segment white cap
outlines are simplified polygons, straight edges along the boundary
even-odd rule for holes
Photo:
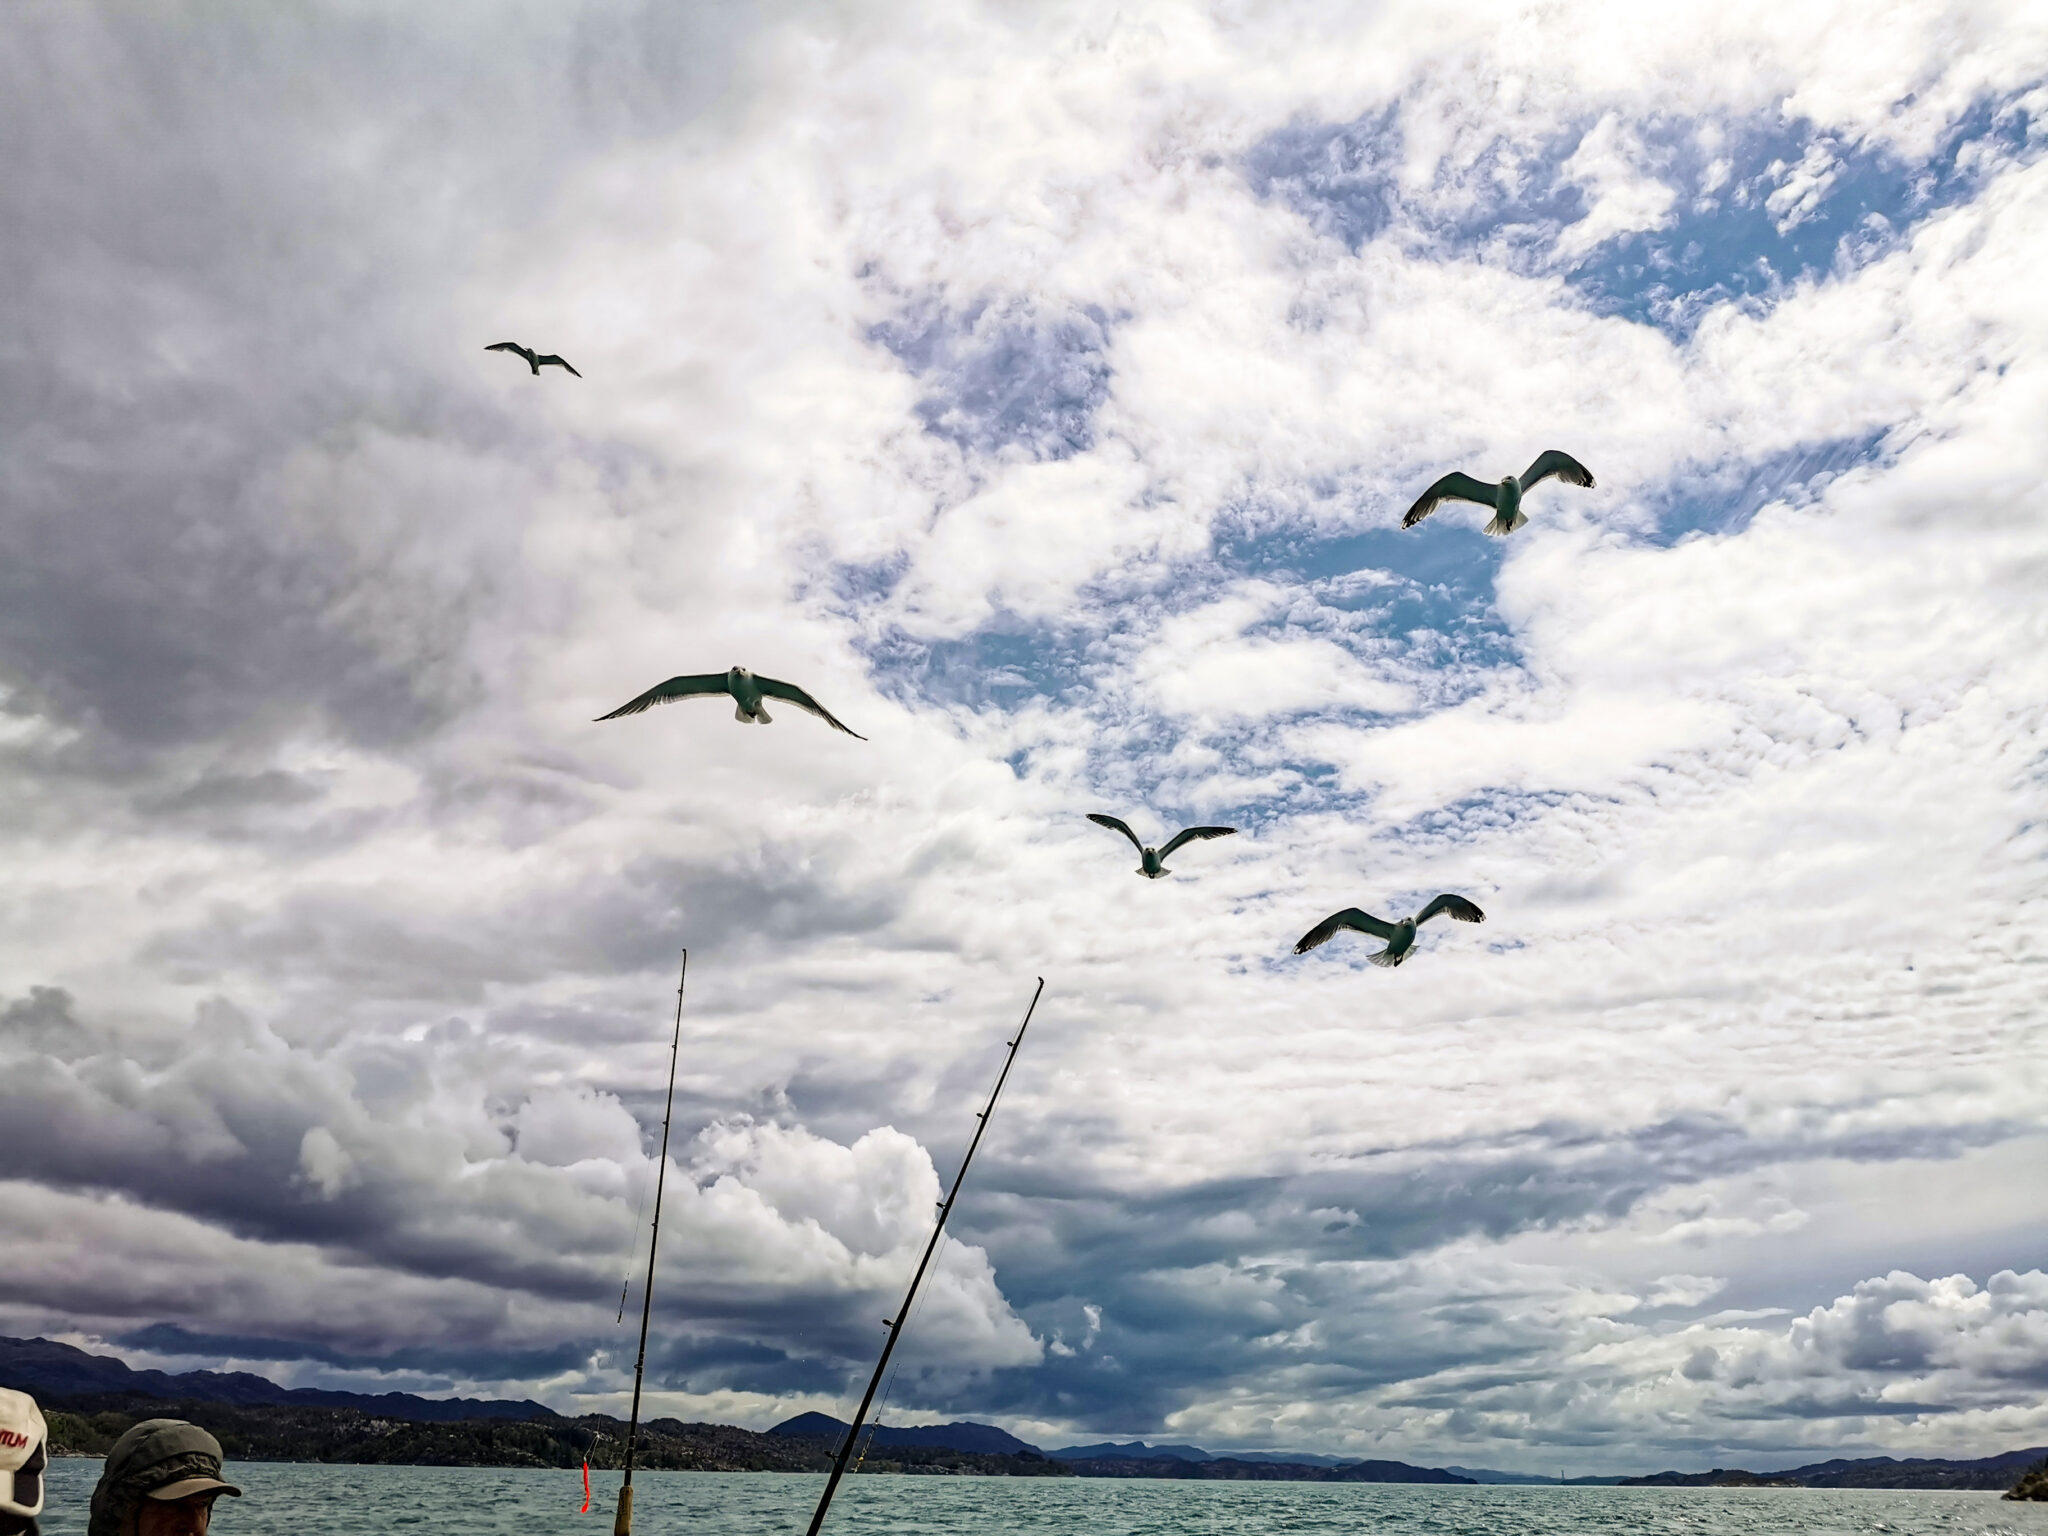
[[[31,1518],[40,1514],[44,1505],[44,1472],[47,1462],[47,1424],[34,1399],[26,1393],[0,1387],[0,1514]]]

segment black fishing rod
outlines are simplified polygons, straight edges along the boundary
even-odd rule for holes
[[[953,1184],[939,1212],[935,1228],[900,1308],[888,1322],[890,1331],[856,1415],[839,1450],[823,1493],[808,1527],[807,1536],[818,1536],[831,1502],[848,1465],[867,1414],[912,1307],[917,1291],[935,1252],[964,1179],[1004,1085],[1045,983],[1041,976],[1015,1038],[1007,1043],[1010,1050],[984,1110],[977,1114],[978,1123]]]
[[[665,1177],[687,967],[687,948],[682,951],[666,1108],[664,1116],[646,1284],[643,1293],[643,1309],[629,1427],[624,1454],[624,1476],[615,1518],[614,1536],[631,1536],[633,1500],[632,1478],[651,1308],[652,1287],[662,1205],[662,1191]]]

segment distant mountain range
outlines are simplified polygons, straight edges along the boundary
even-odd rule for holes
[[[1357,1460],[1310,1453],[1267,1451],[1243,1451],[1212,1453],[1195,1446],[1175,1444],[1152,1446],[1141,1440],[1123,1443],[1105,1442],[1061,1448],[1045,1453],[1056,1459],[1067,1460],[1122,1459],[1148,1461],[1165,1459],[1201,1462],[1229,1459],[1240,1461],[1335,1467]]]
[[[1344,1461],[1333,1457],[1273,1452],[1214,1454],[1190,1445],[1150,1446],[1141,1441],[1069,1447],[1047,1453],[993,1426],[964,1422],[937,1426],[885,1427],[876,1430],[872,1444],[887,1448],[926,1447],[1052,1460],[1079,1476],[1192,1478],[1246,1480],[1331,1480],[1401,1482],[1457,1482],[1466,1480],[1450,1474],[1397,1462]],[[771,1435],[831,1442],[835,1447],[845,1436],[847,1423],[820,1413],[808,1413],[774,1426]]]
[[[2025,1471],[2048,1460],[2048,1446],[1971,1460],[1870,1458],[1833,1460],[1762,1474],[1736,1468],[1690,1474],[1671,1471],[1620,1480],[1621,1486],[1786,1486],[1820,1488],[2000,1490],[2012,1487]]]
[[[887,1447],[909,1446],[943,1448],[983,1454],[1045,1456],[1045,1452],[998,1428],[969,1421],[930,1426],[882,1426],[874,1428],[870,1444]],[[787,1438],[829,1440],[835,1447],[846,1435],[848,1424],[823,1413],[809,1412],[775,1425],[766,1433]]]
[[[1165,1445],[1151,1446],[1141,1440],[1122,1443],[1106,1442],[1060,1448],[1047,1453],[1054,1458],[1064,1460],[1099,1459],[1122,1459],[1145,1460],[1173,1459],[1199,1462],[1214,1459],[1209,1452],[1190,1445]]]
[[[1493,1485],[1558,1485],[1558,1479],[1529,1474],[1505,1472],[1491,1469],[1478,1469],[1452,1465],[1443,1469],[1480,1484]]]
[[[406,1393],[369,1394],[313,1389],[288,1389],[252,1373],[134,1371],[122,1361],[45,1339],[0,1338],[0,1384],[41,1397],[145,1397],[210,1402],[240,1406],[277,1405],[354,1409],[376,1416],[415,1422],[448,1422],[473,1419],[527,1420],[556,1417],[545,1405],[529,1400],[429,1399]]]
[[[1418,1467],[1403,1462],[1376,1460],[1352,1461],[1330,1466],[1288,1461],[1265,1461],[1218,1455],[1201,1461],[1175,1457],[1153,1459],[1119,1456],[1104,1458],[1076,1458],[1048,1462],[1085,1477],[1186,1479],[1190,1480],[1277,1481],[1467,1484],[1472,1480],[1438,1469]]]
[[[134,1397],[70,1399],[71,1408],[45,1403],[54,1455],[104,1455],[120,1434],[145,1417],[170,1416],[196,1423],[216,1435],[230,1462],[280,1462],[324,1464],[557,1468],[569,1479],[585,1460],[594,1471],[615,1471],[620,1465],[628,1426],[614,1417],[595,1415],[527,1420],[471,1419],[425,1423],[374,1416],[355,1409],[282,1404],[240,1405]],[[834,1445],[826,1440],[780,1437],[733,1427],[657,1418],[638,1425],[636,1465],[643,1469],[736,1472],[824,1472],[832,1465]],[[1066,1465],[1041,1456],[1001,1456],[922,1446],[876,1446],[863,1458],[859,1472],[905,1475],[1073,1476]]]
[[[1398,1476],[1363,1479],[1391,1481],[1435,1480],[1436,1469],[1418,1468],[1402,1462],[1373,1461],[1294,1451],[1243,1451],[1211,1452],[1193,1445],[1177,1444],[1151,1445],[1141,1440],[1070,1446],[1046,1452],[1052,1458],[1076,1464],[1100,1461],[1141,1463],[1180,1462],[1207,1465],[1225,1463],[1330,1469],[1373,1467],[1433,1475],[1421,1478]],[[1458,1468],[1447,1468],[1450,1481],[1483,1481]],[[1507,1479],[1510,1474],[1491,1474],[1494,1479]]]
[[[615,1435],[615,1420],[564,1417],[534,1400],[430,1399],[407,1393],[374,1394],[286,1388],[252,1373],[136,1371],[120,1360],[49,1340],[0,1338],[0,1385],[29,1391],[65,1418],[80,1450],[96,1449],[108,1421],[144,1417],[168,1407],[233,1435],[232,1456],[343,1462],[405,1460],[460,1465],[574,1465],[593,1434]],[[868,1470],[1180,1479],[1517,1484],[1549,1483],[1548,1478],[1458,1466],[1439,1468],[1284,1451],[1214,1453],[1192,1445],[1105,1441],[1044,1451],[993,1425],[960,1422],[929,1426],[883,1426],[875,1429]],[[1870,1458],[1830,1460],[1766,1474],[1741,1469],[1568,1480],[1573,1485],[1967,1489],[2005,1489],[2048,1455],[2047,1446],[1972,1460]],[[733,1427],[658,1421],[662,1465],[737,1470],[816,1470],[827,1464],[848,1425],[823,1413],[806,1413],[759,1434]],[[444,1426],[409,1438],[392,1425]]]

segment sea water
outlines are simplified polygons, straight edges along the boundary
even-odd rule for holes
[[[826,1529],[836,1536],[1284,1536],[1379,1532],[1434,1536],[1758,1536],[2048,1536],[2048,1504],[2011,1504],[1990,1493],[1735,1489],[1640,1489],[863,1475],[843,1483]],[[380,1536],[384,1533],[565,1533],[610,1536],[618,1473],[596,1473],[590,1513],[579,1513],[583,1487],[578,1471],[232,1463],[228,1474],[246,1496],[219,1501],[213,1536]],[[654,1472],[635,1475],[635,1536],[802,1536],[824,1478],[808,1474]],[[67,1458],[52,1463],[43,1529],[47,1536],[82,1536],[99,1461]]]

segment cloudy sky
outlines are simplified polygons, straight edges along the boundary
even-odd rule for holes
[[[632,1335],[614,1321],[651,1187],[678,949],[692,955],[651,1374],[656,1411],[749,1424],[850,1406],[1036,975],[1048,988],[893,1385],[891,1417],[993,1420],[1045,1445],[1114,1436],[1590,1473],[1882,1452],[1972,1456],[2048,1442],[2048,283],[2048,11],[1997,1],[1630,3],[636,4],[10,6],[0,63],[0,1333],[50,1335],[172,1369],[233,1365],[299,1384],[535,1396],[565,1410],[623,1407]],[[662,677],[738,664],[809,686],[867,743],[786,707],[763,729],[705,702],[592,724]],[[1446,469],[1496,478],[1556,445],[1593,467],[1596,490],[1545,485],[1508,541],[1458,505],[1403,533],[1400,512]],[[1477,899],[1486,925],[1432,924],[1402,970],[1373,969],[1357,935],[1297,960],[1291,941],[1335,907],[1406,913],[1441,889]],[[1148,883],[1094,809],[1156,835],[1196,819],[1240,827]],[[567,355],[581,380],[483,350],[506,337]]]

